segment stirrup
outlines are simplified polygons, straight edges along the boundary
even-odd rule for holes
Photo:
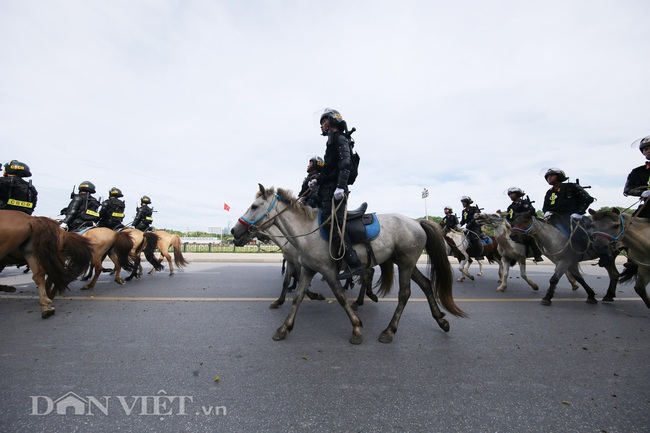
[[[347,266],[348,267],[336,276],[337,280],[346,280],[353,277],[354,276],[359,276],[364,274],[366,269],[363,265],[364,264],[359,263],[357,266],[353,267]]]

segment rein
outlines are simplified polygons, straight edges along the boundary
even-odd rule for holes
[[[575,224],[575,227],[571,231],[568,238],[566,243],[559,251],[552,253],[543,252],[547,255],[558,255],[562,253],[570,245],[572,251],[577,254],[585,254],[589,250],[591,242],[591,238],[587,232],[587,245],[585,251],[576,251],[573,247],[572,239],[577,229],[586,230],[578,224]],[[524,229],[518,226],[514,226],[510,229],[518,231],[523,233],[521,234],[529,234],[537,221],[539,225],[543,223],[539,222],[537,217],[533,217],[533,220],[531,224],[528,229]],[[531,236],[535,236],[532,233]]]
[[[619,241],[622,236],[624,235],[626,228],[624,220],[622,214],[619,214],[619,220],[621,224],[621,229],[619,233],[615,236],[612,235],[608,233],[599,231],[594,231],[592,234],[593,237],[597,236],[601,236],[606,238],[610,240],[610,243],[614,243]]]

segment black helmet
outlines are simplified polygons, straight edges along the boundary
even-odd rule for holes
[[[336,110],[329,108],[325,108],[321,114],[319,124],[322,125],[325,118],[329,119],[331,125],[336,127],[340,130],[343,131],[347,130],[347,125],[341,114]],[[323,131],[322,135],[327,135],[327,133]]]
[[[8,174],[13,174],[19,177],[29,177],[32,175],[29,168],[27,164],[21,162],[16,160],[12,160],[11,162],[4,165],[5,172]]]
[[[112,187],[109,191],[109,197],[115,197],[120,198],[118,197],[123,197],[122,191],[118,188],[116,187]]]
[[[462,196],[460,201],[462,202],[460,203],[467,202],[469,204],[473,203],[473,200],[468,196]]]
[[[144,204],[151,204],[151,199],[147,196],[146,195],[141,198],[141,203]]]
[[[516,193],[519,197],[523,197],[525,195],[524,191],[517,187],[511,187],[507,190],[507,194],[509,195],[512,193]]]
[[[83,181],[85,182],[80,183],[78,188],[80,192],[84,191],[93,194],[96,192],[95,186],[92,182],[88,181]]]
[[[564,171],[558,168],[549,168],[546,172],[544,176],[544,177],[548,182],[548,177],[551,175],[557,175],[558,180],[559,182],[563,182],[568,179]]]
[[[446,206],[444,207],[444,211],[450,210],[448,211],[453,212],[453,210],[451,206]]]
[[[320,172],[323,166],[324,166],[324,159],[318,156],[313,156],[309,161],[311,165],[311,166],[315,171]]]
[[[639,149],[642,153],[643,151],[643,149],[650,146],[650,135],[639,140]]]

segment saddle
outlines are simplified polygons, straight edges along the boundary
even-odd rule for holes
[[[368,243],[377,237],[380,232],[380,226],[375,213],[365,214],[368,204],[364,202],[361,206],[346,213],[346,233],[353,244]],[[325,240],[329,239],[330,222],[320,228],[321,237]],[[319,225],[322,225],[323,220],[330,216],[323,216],[322,211],[319,209],[318,218]]]

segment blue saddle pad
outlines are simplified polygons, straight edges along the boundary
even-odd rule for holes
[[[481,243],[484,245],[491,245],[493,242],[491,238],[489,237],[485,237],[481,239]]]
[[[73,232],[80,235],[81,235],[87,231],[96,227],[85,227],[76,231]]]
[[[346,230],[350,236],[353,244],[362,242],[365,240],[373,240],[380,234],[380,225],[375,213],[371,214],[365,214],[361,217],[347,222],[347,226]],[[318,211],[318,221],[320,228],[321,237],[325,240],[329,240],[329,223],[323,228],[322,223],[323,219],[321,210]],[[365,231],[365,238],[360,239],[358,235],[347,230],[353,223],[354,225],[363,224]]]

